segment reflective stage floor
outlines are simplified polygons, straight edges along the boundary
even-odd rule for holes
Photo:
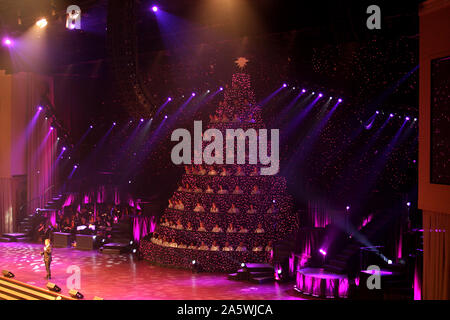
[[[293,289],[294,283],[273,283],[258,285],[245,282],[227,280],[226,274],[193,273],[188,270],[171,269],[154,266],[143,260],[137,260],[135,256],[128,254],[115,255],[103,254],[96,251],[84,251],[68,248],[53,248],[52,277],[51,281],[61,287],[63,294],[68,294],[67,282],[74,283],[72,270],[80,270],[80,292],[88,299],[98,296],[107,299],[168,299],[172,300],[235,299],[300,299]],[[15,273],[15,279],[44,288],[47,282],[44,278],[46,274],[43,260],[40,254],[42,246],[37,244],[21,243],[0,243],[0,269],[5,269]]]

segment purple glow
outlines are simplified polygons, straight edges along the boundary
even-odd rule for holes
[[[166,114],[164,118],[167,119],[168,116]]]
[[[377,109],[376,114],[379,114],[379,111]]]
[[[5,37],[2,42],[3,44],[4,45],[8,47],[12,46],[13,45],[13,41],[10,38],[6,37]]]
[[[65,151],[66,149],[66,147],[64,147],[63,146],[62,151]]]
[[[190,95],[194,96],[197,94],[193,93]]]
[[[113,122],[113,126],[117,125],[116,124],[116,122]]]
[[[54,130],[54,127],[52,126],[51,125],[50,130]]]
[[[408,117],[406,117],[405,120],[408,121],[411,119]]]
[[[408,202],[405,204],[409,207],[411,204],[412,203]]]
[[[343,101],[340,97],[338,100],[338,102],[342,102]]]
[[[90,125],[90,129],[93,129],[93,125]]]
[[[327,252],[321,248],[320,250],[319,248],[319,252],[324,256],[328,255],[327,254]]]
[[[394,117],[394,114],[391,113],[389,116],[390,116],[390,118]]]
[[[144,119],[142,118],[139,120],[142,122],[144,122]]]
[[[284,82],[283,87],[287,87],[287,84],[285,83]]]
[[[304,93],[307,91],[304,89],[302,89],[301,92]]]
[[[324,95],[321,93],[319,93],[319,97],[322,97]]]
[[[222,91],[223,91],[223,87],[220,87],[219,90]]]
[[[158,7],[157,6],[153,6],[152,9],[153,12],[157,12],[158,11]]]
[[[167,100],[170,101],[173,99],[170,97],[169,96]]]
[[[346,206],[346,207],[347,212],[350,208],[350,206]]]
[[[38,106],[38,111],[42,111],[43,109],[43,107],[42,106]]]

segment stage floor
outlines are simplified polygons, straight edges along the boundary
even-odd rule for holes
[[[225,274],[213,274],[203,273],[195,274],[190,271],[165,268],[154,266],[143,260],[138,261],[132,254],[111,255],[100,253],[96,251],[82,251],[69,248],[53,248],[52,281],[62,288],[62,293],[67,294],[68,290],[66,285],[68,277],[72,274],[66,272],[69,266],[76,266],[80,268],[81,274],[81,292],[87,300],[97,296],[107,299],[156,299],[179,300],[232,299],[230,300],[251,299],[296,299],[301,300],[293,289],[295,283],[276,283],[257,285],[251,283],[228,280]],[[46,287],[45,268],[40,252],[43,246],[37,244],[21,243],[0,243],[0,269],[5,269],[14,273],[17,280],[22,281],[41,287]]]

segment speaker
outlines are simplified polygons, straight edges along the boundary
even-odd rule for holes
[[[71,289],[69,292],[70,296],[77,299],[83,299],[84,297],[80,292],[74,289]]]
[[[4,277],[9,278],[14,278],[14,274],[11,272],[7,270],[2,270],[2,273]]]

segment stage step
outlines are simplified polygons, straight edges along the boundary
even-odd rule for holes
[[[55,300],[58,296],[62,300],[74,300],[73,298],[57,293],[18,281],[17,280],[0,276],[0,300]]]
[[[266,277],[258,277],[249,279],[250,282],[259,284],[270,283],[274,281],[275,280],[273,276],[272,277],[268,277],[268,276]]]
[[[18,242],[22,241],[20,239],[26,238],[28,236],[24,233],[5,233],[1,236],[4,238],[8,238],[9,240],[9,242]]]

